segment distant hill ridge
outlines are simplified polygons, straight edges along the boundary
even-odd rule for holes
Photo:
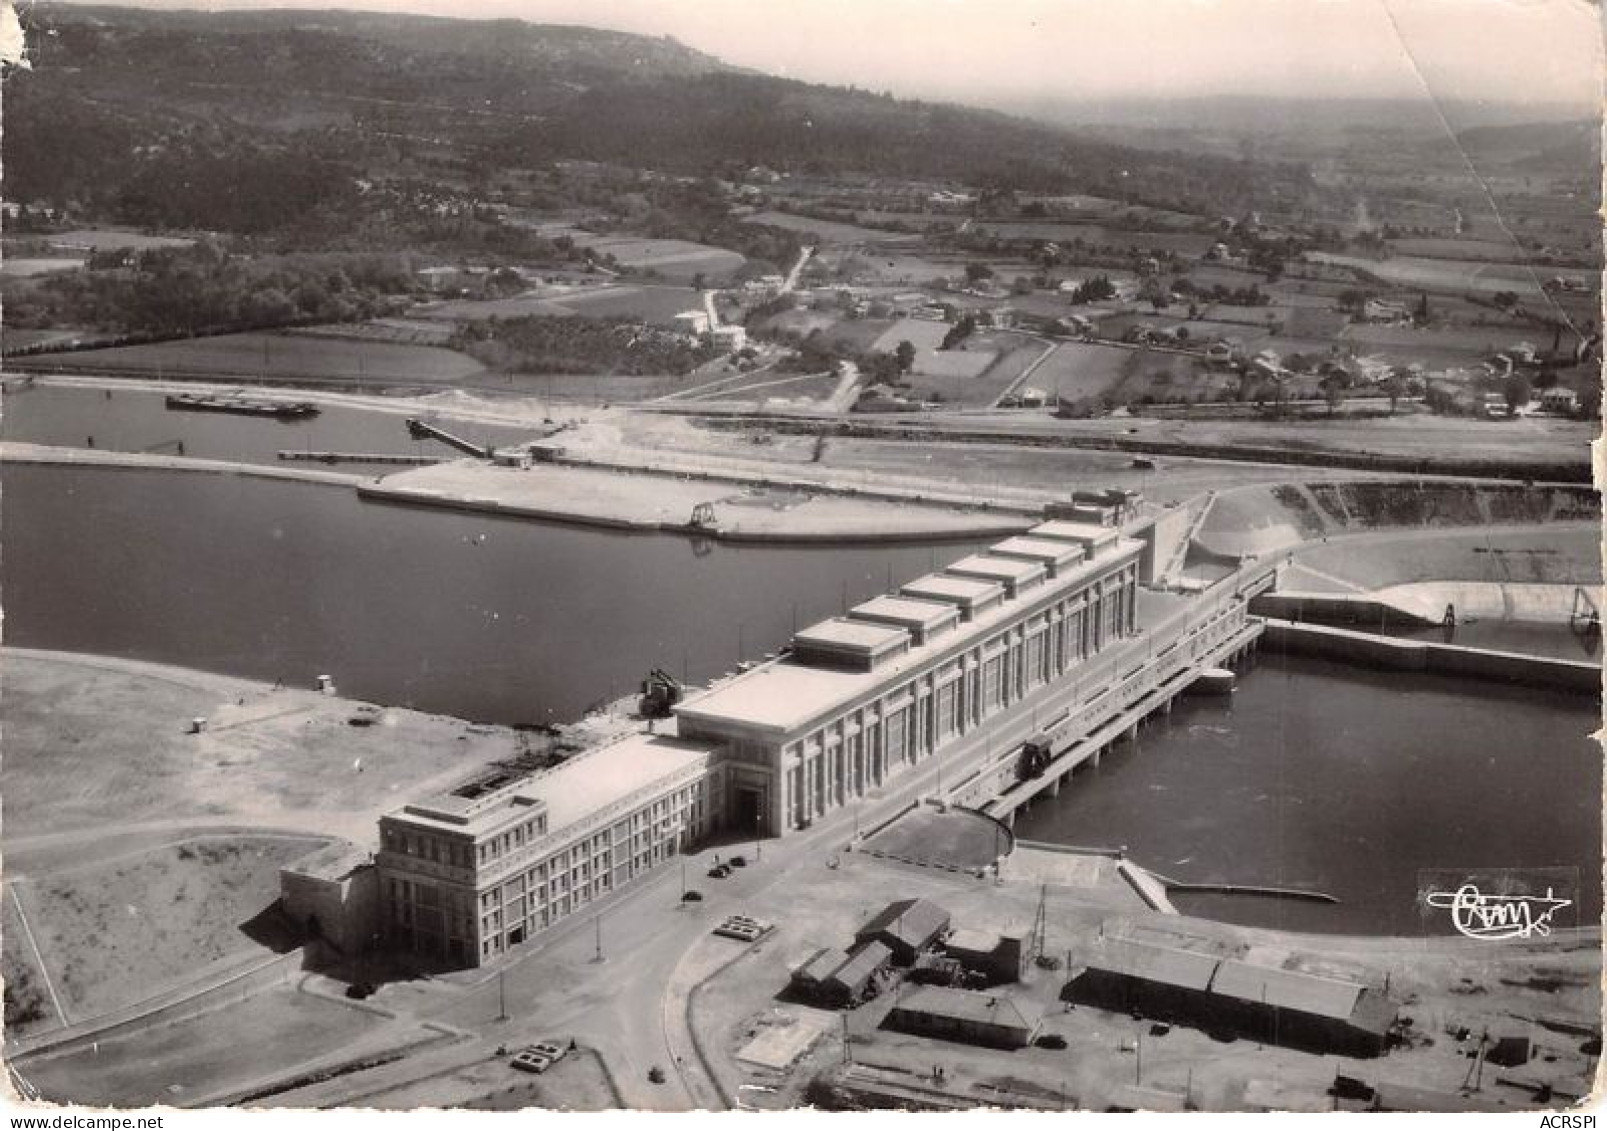
[[[1312,190],[1303,167],[1140,150],[1002,113],[793,81],[741,70],[669,39],[580,27],[337,11],[173,12],[42,3],[22,13],[35,48],[34,68],[8,81],[4,149],[9,194],[19,199],[118,202],[153,160],[168,164],[161,177],[191,181],[183,162],[233,166],[244,148],[307,174],[295,208],[328,198],[341,178],[417,167],[426,156],[440,169],[443,151],[466,170],[539,169],[565,157],[704,176],[762,163],[790,172],[949,180],[1030,190],[1118,194],[1133,202],[1227,215],[1273,198],[1288,206]],[[159,191],[163,178],[146,176],[140,192]]]

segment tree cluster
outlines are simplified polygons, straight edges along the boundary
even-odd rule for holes
[[[618,319],[601,320],[579,317],[526,316],[506,319],[494,318],[462,324],[450,343],[496,369],[535,374],[592,374],[602,376],[684,375],[719,356],[718,349],[689,340],[684,334]]]

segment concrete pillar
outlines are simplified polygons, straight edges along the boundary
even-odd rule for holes
[[[1015,822],[1016,811],[1013,809],[1003,816],[1002,820],[1006,828],[1013,830]]]
[[[1138,724],[1135,720],[1125,731],[1123,736],[1126,741],[1130,743],[1136,741],[1138,736]]]
[[[1049,792],[1051,797],[1058,797],[1060,793],[1062,781],[1061,777],[1057,776],[1051,781]]]

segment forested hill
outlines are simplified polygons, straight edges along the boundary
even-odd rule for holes
[[[745,72],[670,40],[583,28],[356,13],[267,11],[219,14],[40,4],[25,10],[34,68],[7,81],[4,150],[8,198],[74,204],[132,221],[265,230],[349,190],[357,178],[439,175],[444,168],[482,175],[575,157],[698,175],[759,163],[787,171],[941,178],[1013,188],[1117,193],[1136,201],[1230,214],[1256,203],[1290,202],[1310,190],[1303,168],[1135,150],[998,113],[900,100],[864,91],[812,85]],[[238,200],[215,200],[219,185],[242,183]]]

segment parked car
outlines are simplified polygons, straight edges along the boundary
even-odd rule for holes
[[[695,890],[686,890],[681,897],[684,902],[698,902],[703,900],[702,892]]]
[[[708,873],[708,877],[719,879],[724,878],[730,875],[732,870],[729,864],[720,864],[710,869]]]

